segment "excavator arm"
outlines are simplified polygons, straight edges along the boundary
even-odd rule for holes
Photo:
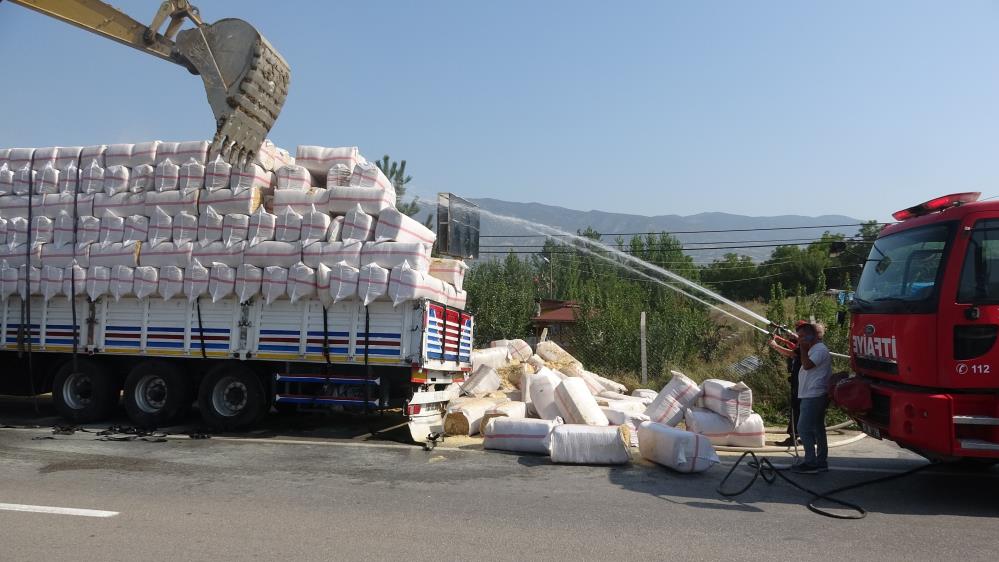
[[[290,69],[284,60],[252,25],[240,19],[225,19],[206,25],[201,19],[198,9],[185,0],[169,0],[162,2],[150,26],[145,26],[107,3],[97,0],[8,0],[20,5],[177,64],[202,77],[210,105],[216,119],[216,132],[210,151],[211,156],[218,154],[234,165],[241,166],[253,158],[276,120],[285,101],[290,80]],[[190,20],[195,27],[180,30],[185,21]],[[158,30],[170,19],[163,35]]]

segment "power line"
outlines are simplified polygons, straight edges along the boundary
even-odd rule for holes
[[[481,254],[506,254],[510,253],[519,254],[544,254],[548,255],[555,254],[575,254],[579,252],[568,247],[566,250],[551,251],[531,250],[516,250],[517,246],[511,246],[509,251],[497,250],[488,250],[478,252]],[[784,246],[789,244],[762,244],[758,245],[749,245],[687,248],[676,248],[677,250],[686,252],[708,250],[728,250],[758,248],[770,248]],[[862,241],[855,241],[856,244],[869,245],[874,242]],[[831,242],[840,242],[840,240],[830,241]],[[812,243],[824,243],[820,241]]]
[[[815,242],[827,243],[836,242],[864,242],[864,239],[855,237],[830,239],[822,237],[818,238],[796,238],[774,239],[750,240],[717,240],[700,242],[694,241],[687,241],[678,243],[670,242],[660,242],[644,243],[643,248],[663,247],[670,248],[690,244],[731,244],[747,242],[755,243],[774,242],[786,242],[786,245],[804,244]],[[544,245],[530,244],[513,244],[488,244],[478,246],[481,248],[544,248],[548,246]],[[624,249],[628,244],[623,245],[612,244],[612,246]]]
[[[701,230],[681,231],[636,232],[628,233],[598,233],[602,236],[640,236],[670,234],[689,234],[712,233],[743,232],[790,230],[829,228],[838,228],[864,226],[870,223],[854,223],[846,224],[784,227],[772,227],[737,229]],[[560,234],[554,235],[537,234],[533,235],[480,235],[480,238],[524,238],[547,237],[573,237],[578,236],[573,234]],[[880,226],[896,223],[888,222],[873,223]]]

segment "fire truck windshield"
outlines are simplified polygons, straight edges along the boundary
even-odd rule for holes
[[[863,270],[853,303],[853,311],[865,313],[929,313],[935,311],[937,288],[947,248],[952,235],[954,222],[934,224],[903,231],[880,238],[873,245]]]

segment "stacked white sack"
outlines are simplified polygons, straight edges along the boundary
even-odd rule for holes
[[[388,290],[388,286],[390,271],[376,264],[369,264],[360,268],[358,276],[358,294],[361,299],[363,304],[366,306],[385,295]]]
[[[380,211],[374,234],[376,241],[389,241],[419,243],[432,246],[436,240],[436,234],[418,221],[402,213],[393,207]]]
[[[671,371],[672,378],[647,408],[644,413],[649,416],[652,421],[674,427],[683,417],[685,410],[693,405],[701,393],[700,387],[690,379],[678,371]]]
[[[681,430],[657,422],[644,422],[639,426],[638,435],[640,454],[644,458],[680,472],[691,473],[704,471],[720,461],[709,440],[704,436]]]
[[[629,430],[626,426],[610,427],[590,427],[579,425],[560,425],[552,431],[551,459],[553,463],[574,464],[595,464],[610,465],[627,464],[631,459]]]
[[[742,424],[752,413],[752,390],[743,382],[736,383],[718,379],[707,379],[702,385],[703,398],[705,407],[723,416],[735,424]]]
[[[391,242],[364,242],[361,251],[361,266],[375,264],[388,269],[399,267],[406,263],[413,269],[426,274],[429,270],[430,258],[430,247],[417,243]]]
[[[562,423],[562,419],[556,418],[552,420],[534,419],[518,419],[506,417],[494,417],[487,421],[483,432],[484,436],[483,447],[489,449],[547,455],[551,454],[551,436],[554,429]]]
[[[359,272],[358,268],[352,266],[345,262],[340,262],[329,266],[329,292],[333,303],[341,302],[358,294]]]
[[[348,170],[353,170],[355,165],[363,160],[357,147],[325,147],[305,145],[299,145],[296,151],[295,164],[305,167],[315,178],[326,177],[331,168],[339,164],[345,166]]]

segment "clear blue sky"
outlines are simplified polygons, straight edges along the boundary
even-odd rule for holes
[[[292,65],[291,93],[271,138],[292,151],[297,144],[356,145],[372,160],[385,153],[408,160],[415,193],[428,197],[440,189],[464,195],[643,214],[690,214],[712,210],[752,215],[841,213],[861,218],[887,219],[892,211],[943,193],[972,190],[999,196],[999,3],[986,1],[718,2],[449,1],[277,2],[197,0],[206,21],[238,16],[256,25]],[[0,3],[0,47],[7,77],[0,91],[0,146],[35,146],[211,137],[214,123],[199,80],[180,68],[7,3]],[[150,20],[158,2],[118,1],[140,20]]]

